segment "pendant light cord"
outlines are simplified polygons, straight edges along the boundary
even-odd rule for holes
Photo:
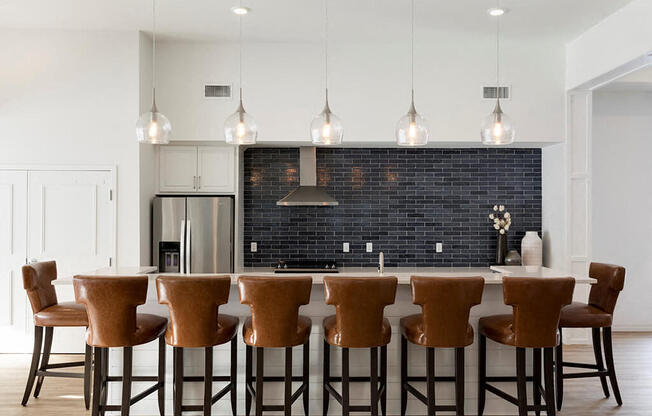
[[[325,86],[327,96],[328,85],[328,16],[328,0],[324,0],[325,17],[324,22],[324,40],[325,62],[324,61],[325,68]],[[328,98],[326,95],[326,99]]]
[[[496,89],[497,99],[500,100],[500,22],[501,16],[497,16],[496,19]],[[497,3],[497,9],[500,9],[500,1],[498,0]]]
[[[414,0],[411,0],[411,90],[413,95],[414,85],[414,19],[415,21],[414,12]]]
[[[155,98],[156,76],[156,0],[152,0],[152,81],[153,107],[155,107]]]
[[[240,15],[239,18],[239,85],[240,89],[239,87],[240,104],[242,104],[242,15]],[[242,6],[242,2],[240,1],[239,3],[241,8]]]

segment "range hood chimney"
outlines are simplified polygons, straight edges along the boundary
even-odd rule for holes
[[[276,203],[280,206],[336,206],[340,204],[333,198],[322,188],[317,186],[316,151],[316,147],[300,147],[300,164],[299,168],[300,174],[300,186],[296,189],[292,191],[286,196]]]

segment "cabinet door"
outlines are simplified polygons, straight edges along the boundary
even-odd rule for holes
[[[198,148],[198,167],[197,171],[198,177],[198,191],[209,193],[234,193],[235,189],[235,148],[230,146],[226,147],[214,147],[207,146]]]
[[[28,334],[29,324],[31,320],[31,312],[23,286],[21,269],[26,260],[27,254],[27,171],[0,171],[0,340],[0,353],[30,351],[30,338]]]
[[[56,260],[58,277],[64,278],[106,267],[114,253],[114,199],[111,192],[112,186],[112,173],[107,171],[30,171],[28,175],[28,250],[27,257],[32,261]],[[74,352],[83,351],[83,328],[57,328],[58,336],[54,337],[53,352]],[[59,302],[75,301],[72,285],[56,287]]]
[[[194,146],[161,146],[160,151],[159,176],[160,192],[179,192],[184,193],[195,192],[196,188],[197,164],[197,148]]]

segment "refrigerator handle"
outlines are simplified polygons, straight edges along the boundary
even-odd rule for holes
[[[185,267],[186,273],[190,273],[191,271],[191,254],[190,256],[191,250],[191,224],[190,220],[187,220],[186,230],[187,236],[186,250],[185,261]]]
[[[180,273],[185,273],[185,268],[184,270],[185,264],[185,221],[181,220],[180,231],[180,260],[179,269]]]

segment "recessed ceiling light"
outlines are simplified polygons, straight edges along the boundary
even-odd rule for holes
[[[487,13],[491,16],[496,17],[504,15],[508,11],[507,9],[499,8],[492,8],[487,11]]]
[[[231,8],[231,10],[232,12],[237,15],[244,15],[248,14],[251,10],[250,8],[242,6],[235,6]]]

